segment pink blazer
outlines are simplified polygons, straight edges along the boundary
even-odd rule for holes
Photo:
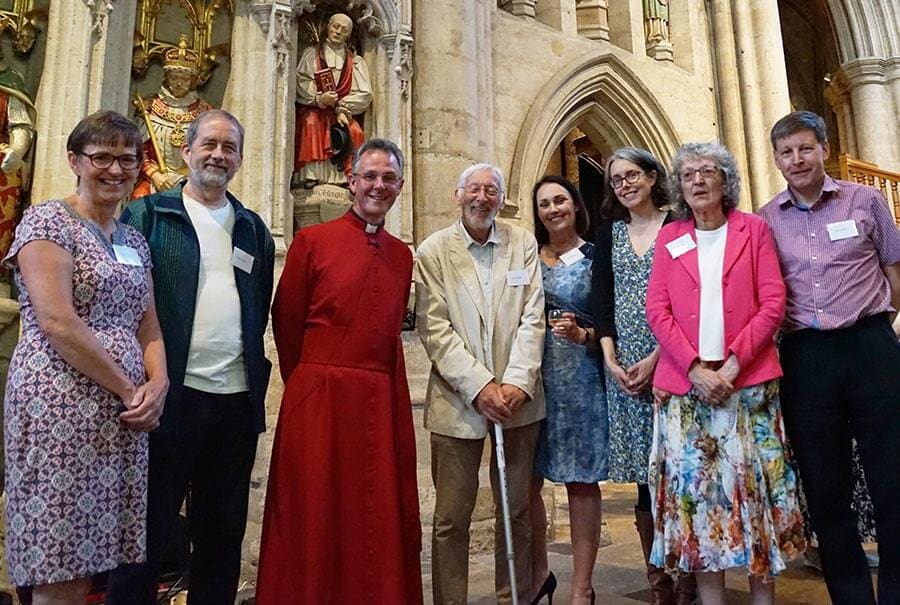
[[[734,353],[740,365],[740,372],[734,386],[740,388],[757,384],[782,376],[773,337],[784,317],[786,293],[770,228],[760,217],[733,209],[729,213],[722,278],[726,358]],[[697,251],[696,247],[674,259],[665,245],[687,233],[697,243],[693,219],[672,222],[660,230],[655,247],[653,264],[648,286],[646,312],[649,324],[660,345],[660,356],[653,380],[654,386],[679,395],[685,394],[693,387],[686,373],[698,356],[700,286]]]

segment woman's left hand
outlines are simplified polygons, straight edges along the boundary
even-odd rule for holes
[[[724,380],[733,385],[740,372],[740,365],[735,355],[731,354],[721,368],[717,372]]]
[[[551,331],[554,337],[561,338],[566,340],[575,344],[584,344],[583,340],[585,339],[584,329],[577,325],[575,313],[570,312],[564,312],[561,319],[556,322],[556,324],[551,327]]]
[[[169,385],[168,378],[159,380],[152,379],[137,388],[133,397],[130,402],[124,402],[128,409],[119,416],[121,422],[132,431],[149,432],[158,427]]]

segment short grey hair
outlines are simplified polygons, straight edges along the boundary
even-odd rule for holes
[[[723,180],[723,195],[722,206],[725,211],[737,207],[740,198],[741,186],[741,178],[739,174],[736,161],[732,154],[721,144],[717,142],[707,143],[688,143],[679,148],[673,159],[668,181],[669,199],[674,209],[674,213],[678,218],[685,219],[693,216],[692,211],[685,199],[681,181],[681,174],[684,164],[689,160],[701,158],[711,160],[721,173]]]
[[[400,173],[398,176],[402,177],[405,163],[403,154],[398,145],[388,139],[378,138],[372,138],[363,143],[355,152],[352,167],[352,172],[356,173],[363,155],[370,151],[381,151],[393,156],[397,163]]]
[[[505,191],[505,183],[503,175],[500,169],[496,166],[490,163],[482,162],[470,166],[463,170],[458,179],[457,184],[457,190],[464,188],[471,177],[475,174],[487,171],[491,172],[499,190],[502,196]]]
[[[243,157],[244,132],[244,128],[235,116],[225,110],[219,109],[210,109],[201,112],[189,126],[186,135],[186,143],[189,147],[192,146],[197,137],[200,126],[206,121],[216,118],[221,118],[230,121],[237,129],[239,136],[239,151]]]

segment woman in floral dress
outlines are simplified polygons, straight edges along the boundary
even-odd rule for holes
[[[675,154],[669,191],[680,219],[664,227],[658,235],[647,295],[647,318],[661,349],[653,381],[656,406],[650,475],[655,531],[651,562],[666,569],[696,572],[699,596],[704,605],[724,604],[724,570],[731,568],[746,568],[754,604],[774,603],[774,578],[806,545],[795,470],[785,438],[779,395],[780,366],[773,337],[784,315],[786,293],[770,229],[760,217],[737,210],[741,184],[733,156],[720,144],[686,144]]]
[[[578,190],[568,181],[558,176],[547,176],[537,183],[533,190],[533,208],[536,221],[535,234],[539,245],[547,311],[561,311],[561,318],[550,317],[551,325],[545,340],[542,373],[548,415],[542,426],[536,454],[536,479],[531,491],[532,545],[532,568],[534,601],[539,601],[545,595],[551,599],[557,581],[548,568],[546,546],[546,515],[540,493],[544,478],[567,485],[573,552],[572,604],[593,602],[592,573],[598,549],[601,514],[601,495],[598,482],[607,478],[607,414],[593,328],[590,299],[591,268],[594,246],[580,238],[589,228],[589,220]]]
[[[659,351],[645,316],[646,293],[657,233],[671,218],[662,208],[669,202],[665,187],[666,171],[657,159],[646,150],[628,147],[615,151],[606,163],[604,194],[600,209],[601,221],[597,229],[592,282],[595,323],[606,369],[606,390],[609,414],[610,446],[610,480],[620,483],[637,483],[638,498],[635,508],[635,524],[641,541],[653,603],[693,603],[696,595],[695,581],[691,574],[682,575],[675,583],[665,571],[648,563],[654,533],[650,494],[647,484],[653,417],[651,386]]]
[[[5,401],[7,563],[11,579],[16,586],[32,586],[33,604],[84,604],[92,575],[144,559],[148,432],[157,426],[168,385],[163,344],[152,298],[150,251],[140,233],[114,219],[117,205],[132,190],[140,165],[141,139],[135,126],[123,116],[106,110],[87,117],[76,126],[67,143],[69,165],[78,179],[75,192],[65,199],[48,201],[27,210],[4,263],[15,272],[23,331],[10,363]]]

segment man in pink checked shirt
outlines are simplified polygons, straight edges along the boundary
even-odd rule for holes
[[[824,163],[830,151],[823,118],[811,112],[798,110],[777,121],[771,132],[775,163],[789,185],[759,211],[773,232],[787,289],[787,307],[780,353],[784,374],[781,384],[782,404],[788,435],[797,457],[814,531],[818,537],[823,570],[832,602],[843,604],[876,604],[867,563],[857,536],[856,519],[852,509],[851,437],[856,439],[874,508],[879,549],[878,604],[900,603],[900,470],[900,344],[891,326],[891,317],[900,304],[900,236],[883,195],[876,189],[830,178],[825,174]]]

